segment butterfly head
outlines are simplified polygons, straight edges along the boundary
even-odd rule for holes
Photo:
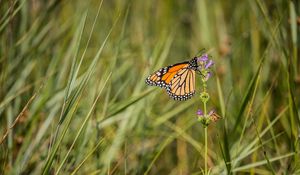
[[[189,68],[194,70],[198,70],[199,65],[198,64],[198,59],[199,58],[195,57],[189,61]]]

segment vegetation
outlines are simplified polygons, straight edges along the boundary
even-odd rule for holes
[[[300,118],[300,100],[299,23],[300,3],[296,1],[284,1],[280,0],[266,1],[258,0],[238,1],[228,0],[222,1],[188,0],[184,1],[158,0],[146,1],[134,0],[74,1],[0,0],[0,174],[203,174],[206,160],[209,174],[300,174],[299,146]],[[190,59],[196,55],[204,47],[214,61],[213,75],[208,82],[207,89],[211,98],[206,108],[214,109],[222,119],[211,123],[207,128],[207,143],[205,140],[204,127],[197,119],[197,110],[203,106],[200,97],[201,79],[196,77],[197,94],[189,101],[173,101],[161,88],[146,86],[145,79],[148,75],[161,67]]]

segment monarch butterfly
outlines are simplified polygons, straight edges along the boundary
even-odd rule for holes
[[[162,88],[165,88],[170,97],[175,100],[181,100],[179,101],[191,99],[190,98],[195,94],[195,74],[198,69],[199,66],[197,62],[198,57],[195,57],[189,61],[187,61],[168,66],[160,69],[152,74],[149,75],[146,80],[146,84],[153,86],[158,86]]]

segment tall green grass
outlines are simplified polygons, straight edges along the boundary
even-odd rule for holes
[[[296,1],[263,1],[259,0],[237,1],[157,1],[120,0],[110,1],[36,1],[15,0],[11,1],[0,1],[0,157],[0,174],[201,174],[207,157],[209,173],[217,174],[300,174],[299,145],[300,118],[299,59],[299,15],[300,4]],[[163,66],[190,59],[203,48],[207,49],[215,62],[213,78],[209,81],[208,89],[211,99],[208,108],[213,108],[224,118],[208,126],[208,156],[205,157],[204,129],[196,117],[196,110],[202,106],[197,93],[195,98],[184,102],[172,101],[164,91],[158,88],[146,86],[145,79],[149,74]],[[200,88],[200,79],[197,79],[196,87]]]

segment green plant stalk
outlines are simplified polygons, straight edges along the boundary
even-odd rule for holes
[[[208,153],[207,146],[208,148],[207,141],[207,127],[203,128],[205,129],[205,175],[207,175],[207,166],[208,168],[207,163],[207,158],[208,154],[206,153]]]
[[[203,102],[203,111],[205,118],[207,114],[206,102]],[[205,91],[204,90],[204,92],[205,92]]]
[[[205,160],[205,175],[207,175],[207,171],[208,173],[207,169],[208,165],[207,167],[207,155],[208,157],[207,152],[208,152],[207,149],[208,146],[207,141],[208,140],[207,137],[207,124],[206,126],[207,122],[207,119],[205,119],[205,123],[204,128],[205,132],[204,130],[205,138],[205,156],[204,154]],[[203,101],[203,108],[204,116],[206,117],[207,115],[206,102]],[[205,91],[205,81],[204,83],[204,93]]]
[[[207,106],[206,108],[207,99],[205,100],[204,101],[201,97],[203,104],[203,111],[205,118],[204,130],[206,131],[204,131],[205,137],[205,156],[204,154],[205,162],[205,172],[204,170],[205,175],[209,174],[208,173],[207,169],[208,169],[207,163],[208,153],[207,146],[208,148],[207,139],[208,141],[207,136],[207,129],[208,119],[206,118],[207,116]],[[207,86],[205,81],[201,81],[203,82],[203,93],[207,94],[206,93],[206,86]]]

